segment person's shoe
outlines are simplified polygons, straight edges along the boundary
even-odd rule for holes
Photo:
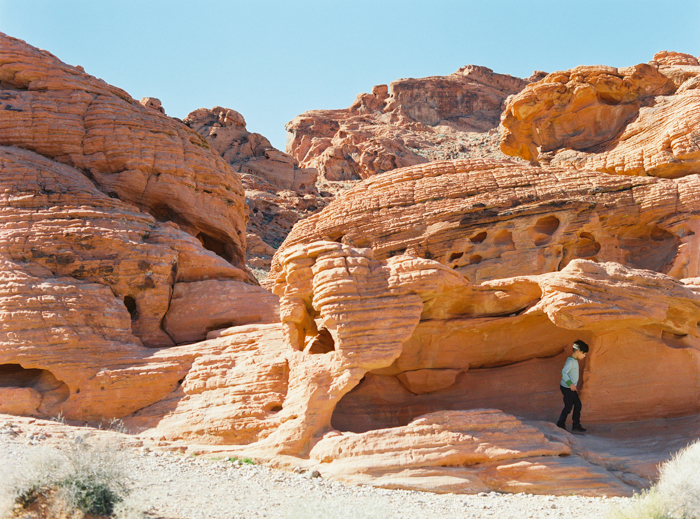
[[[566,430],[566,427],[564,423],[558,422],[557,421],[556,426],[562,429]]]
[[[586,430],[581,424],[574,424],[572,428],[572,432],[582,434],[587,432],[587,428]]]

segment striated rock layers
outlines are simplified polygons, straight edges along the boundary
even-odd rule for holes
[[[238,324],[279,321],[278,298],[251,283],[244,264],[246,211],[240,181],[230,167],[196,134],[182,124],[135,102],[125,93],[16,39],[0,36],[0,83],[4,105],[0,116],[0,184],[0,411],[47,417],[63,414],[67,419],[96,420],[123,417],[163,399],[179,386],[198,354],[198,348],[153,349],[204,340],[210,331]]]
[[[400,169],[369,179],[342,195],[319,214],[299,223],[275,257],[273,291],[282,297],[281,312],[293,349],[300,349],[300,335],[311,353],[312,344],[336,344],[334,351],[343,352],[343,334],[361,342],[400,340],[381,364],[363,361],[362,378],[338,400],[330,422],[336,430],[365,434],[372,441],[371,431],[406,426],[423,415],[440,411],[493,408],[531,419],[554,420],[561,404],[558,389],[560,370],[574,340],[581,337],[593,347],[583,369],[581,392],[588,422],[623,421],[694,414],[700,412],[700,352],[697,236],[699,180],[695,175],[676,180],[530,167],[501,161],[453,161]],[[410,318],[403,298],[390,302],[392,290],[408,287],[423,301],[420,317],[407,340],[402,325],[394,324],[391,332],[375,330],[382,315]],[[341,250],[366,257],[369,262],[331,257],[322,263],[316,253],[321,235]],[[334,292],[364,311],[356,317],[347,309],[339,317],[323,312],[326,303],[336,312],[340,306],[328,297]],[[667,373],[678,373],[687,384],[668,384]],[[353,288],[365,277],[374,294]],[[374,281],[375,272],[387,268],[385,285]],[[372,346],[373,355],[379,356],[385,347]],[[347,359],[364,359],[358,350]],[[335,275],[337,289],[326,288]]]
[[[613,176],[597,172],[535,167],[501,161],[464,160],[448,162],[438,162],[392,171],[367,180],[345,193],[319,213],[299,223],[288,237],[280,252],[299,243],[323,239],[372,248],[378,260],[404,253],[437,260],[474,282],[559,271],[575,258],[608,261],[669,274],[679,279],[700,276],[698,258],[698,177],[692,176],[677,180],[642,177]],[[270,279],[274,280],[282,267],[274,261]]]
[[[508,100],[501,120],[502,132],[501,151],[537,163],[600,171],[611,174],[640,175],[674,178],[700,172],[700,62],[690,55],[664,51],[656,54],[650,63],[620,69],[602,66],[585,66],[550,74],[540,81],[529,85],[519,94]]]
[[[581,395],[589,424],[681,416],[700,412],[700,287],[697,258],[700,181],[694,175],[678,179],[614,176],[598,172],[536,167],[495,160],[441,162],[399,169],[368,179],[308,219],[299,222],[275,256],[270,283],[273,294],[251,284],[244,266],[246,210],[237,174],[201,135],[161,113],[154,98],[138,104],[124,93],[17,40],[4,36],[0,46],[0,78],[6,109],[0,111],[0,412],[98,422],[121,417],[127,426],[163,441],[208,444],[289,466],[315,466],[322,474],[349,481],[444,492],[510,491],[625,495],[642,486],[656,460],[637,463],[634,450],[616,455],[582,446],[551,423],[560,409],[559,372],[575,338],[585,339],[592,348],[582,367]],[[232,112],[219,112],[232,125],[223,135],[231,139],[242,123]],[[682,383],[668,384],[669,372]]]
[[[482,134],[497,127],[505,98],[522,90],[530,80],[540,79],[545,73],[537,73],[527,80],[495,73],[488,68],[469,65],[448,76],[437,76],[419,79],[401,79],[386,85],[375,86],[370,94],[361,94],[347,110],[317,110],[306,112],[287,124],[288,138],[287,151],[305,167],[317,168],[321,176],[328,180],[346,180],[364,178],[396,168],[414,165],[434,160],[482,156],[502,157],[494,145],[496,132],[489,135]]]
[[[192,112],[182,121],[188,126],[204,137],[214,150],[218,152],[241,176],[245,189],[251,189],[280,191],[281,190],[313,192],[317,173],[313,170],[300,168],[292,157],[275,149],[266,138],[259,134],[247,132],[245,120],[241,114],[233,110],[215,106],[212,110],[202,108]]]
[[[453,269],[434,261],[404,254],[378,261],[371,250],[323,240],[281,249],[277,256],[282,269],[273,291],[281,296],[281,314],[289,376],[288,391],[279,411],[280,427],[248,448],[257,455],[308,453],[322,471],[343,479],[404,488],[428,488],[439,491],[524,490],[542,492],[626,493],[630,488],[600,465],[580,458],[556,441],[547,425],[527,426],[495,409],[524,418],[554,420],[562,403],[558,387],[561,367],[576,337],[586,340],[592,347],[582,371],[581,393],[589,422],[623,421],[693,414],[700,410],[697,388],[700,383],[700,293],[694,279],[680,281],[668,275],[607,262],[574,259],[559,271],[472,284]],[[685,384],[667,384],[669,371],[683,378]],[[580,479],[563,481],[562,475],[576,472]],[[635,473],[633,462],[623,469]]]
[[[233,110],[215,106],[212,110],[203,108],[191,112],[183,121],[204,138],[241,176],[250,215],[247,229],[248,235],[247,263],[254,267],[268,269],[275,250],[289,233],[294,223],[325,206],[332,197],[326,192],[319,193],[316,187],[317,170],[313,168],[300,168],[294,158],[274,148],[266,138],[259,134],[247,132],[245,120],[241,114]]]
[[[239,268],[244,268],[246,211],[243,189],[240,180],[217,154],[212,152],[206,140],[177,121],[141,105],[124,92],[86,74],[77,68],[66,65],[48,53],[34,48],[18,40],[0,34],[0,83],[2,87],[3,109],[0,113],[0,144],[24,148],[80,170],[93,179],[103,192],[148,212],[161,221],[172,221]]]

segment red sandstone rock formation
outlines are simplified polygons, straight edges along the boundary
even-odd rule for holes
[[[245,270],[245,228],[247,220],[243,189],[240,180],[217,154],[212,152],[206,140],[179,122],[140,104],[123,91],[63,63],[47,52],[36,49],[19,40],[0,34],[0,80],[3,108],[0,112],[0,145],[20,147],[76,168],[90,176],[103,192],[150,213],[160,221],[172,221],[237,267]]]
[[[323,239],[372,248],[377,259],[385,259],[404,252],[435,260],[454,269],[474,283],[496,279],[558,271],[575,258],[609,261],[670,274],[680,279],[700,275],[697,259],[697,190],[700,182],[695,175],[678,180],[615,176],[595,172],[533,167],[501,161],[472,161],[432,163],[393,171],[367,180],[345,193],[319,213],[299,223],[290,234],[278,254],[296,244]],[[280,263],[273,260],[270,282],[280,273]]]
[[[211,110],[202,108],[191,112],[184,120],[185,124],[204,137],[211,146],[216,151],[237,171],[241,173],[241,177],[246,189],[252,189],[280,191],[284,190],[313,193],[317,172],[313,170],[299,168],[295,160],[291,157],[273,148],[269,141],[260,134],[247,132],[245,120],[241,114],[233,110],[216,107]]]
[[[695,325],[700,315],[700,297],[693,279],[682,283],[667,275],[624,267],[619,264],[574,260],[561,270],[533,276],[494,280],[473,285],[456,272],[434,261],[398,255],[383,263],[373,259],[371,249],[354,249],[331,242],[316,242],[283,252],[284,276],[274,289],[281,295],[282,320],[291,349],[313,354],[316,342],[326,345],[315,353],[337,363],[329,370],[339,376],[360,367],[364,381],[344,397],[332,417],[336,429],[360,431],[402,425],[416,416],[441,409],[494,407],[535,419],[552,419],[560,405],[557,384],[566,349],[579,336],[593,345],[584,373],[583,397],[592,396],[587,418],[592,421],[613,421],[698,413],[700,403],[693,389],[700,376],[700,340]],[[433,370],[457,372],[450,385],[437,376],[432,387],[427,376],[417,392],[399,375]],[[666,375],[672,369],[690,383],[683,387],[667,384]],[[645,368],[643,377],[620,378],[620,373],[639,373],[650,362],[656,369]],[[502,383],[507,379],[529,396],[513,395],[512,385]],[[629,390],[622,399],[613,388],[622,384]],[[306,430],[313,427],[309,420],[300,420]],[[347,364],[345,371],[336,367],[338,362]],[[383,331],[388,321],[393,333]],[[375,318],[380,310],[388,319]],[[322,405],[330,405],[327,396]]]
[[[319,461],[324,474],[331,474],[342,481],[386,487],[461,493],[474,493],[494,490],[502,492],[527,492],[566,495],[572,487],[583,489],[589,495],[627,494],[630,488],[601,467],[574,455],[568,445],[551,440],[551,435],[501,412],[484,409],[471,411],[442,411],[423,415],[406,426],[373,431],[357,435],[330,435],[319,442],[311,452],[312,459]]]
[[[243,263],[245,236],[240,235],[246,219],[240,183],[235,173],[194,133],[180,123],[134,102],[123,92],[58,61],[54,56],[3,35],[0,40],[0,76],[5,110],[0,111],[0,141],[14,146],[0,146],[0,399],[0,410],[38,416],[65,415],[68,419],[97,420],[126,416],[169,395],[177,386],[195,358],[195,351],[152,349],[205,338],[209,331],[236,323],[278,321],[277,298],[250,282]],[[254,298],[242,308],[241,298]]]
[[[251,217],[248,223],[248,236],[254,243],[247,250],[247,261],[250,266],[267,270],[276,247],[280,245],[295,223],[326,205],[331,198],[330,193],[319,193],[316,187],[317,170],[313,168],[300,168],[294,158],[275,149],[266,138],[259,134],[247,132],[244,117],[236,111],[219,107],[210,110],[202,108],[191,112],[183,121],[204,138],[241,176]]]
[[[386,85],[375,86],[370,94],[359,94],[352,106],[345,110],[316,110],[307,112],[297,117],[286,126],[289,134],[287,151],[306,167],[315,167],[326,180],[346,180],[362,178],[393,169],[422,163],[432,160],[460,158],[474,156],[502,156],[495,148],[496,134],[481,134],[496,128],[505,98],[523,89],[530,80],[538,79],[545,73],[537,73],[527,80],[494,73],[490,69],[469,65],[448,76],[437,76],[420,79],[403,79],[392,82],[388,89]]]
[[[409,317],[400,299],[390,304],[393,290],[410,287],[424,302],[419,321],[391,364],[380,368],[365,360],[362,379],[348,391],[346,379],[332,387],[346,387],[330,421],[336,429],[361,432],[405,425],[418,416],[445,409],[497,408],[529,418],[553,420],[561,401],[556,386],[568,344],[580,337],[594,346],[584,369],[583,395],[591,421],[614,421],[698,413],[700,403],[693,389],[700,376],[700,340],[695,325],[700,303],[693,279],[682,284],[676,279],[697,277],[696,244],[698,181],[696,176],[676,180],[612,176],[600,173],[536,168],[495,161],[456,161],[396,170],[368,180],[342,195],[319,214],[299,223],[277,254],[271,278],[277,281],[272,290],[281,295],[282,319],[293,349],[313,348],[308,336],[340,353],[344,348],[340,331],[365,342],[373,340],[378,312]],[[319,236],[363,247],[354,253],[371,260],[316,258]],[[433,258],[425,266],[406,269],[404,277],[386,272],[384,285],[370,279],[382,270],[371,261],[385,260],[390,267],[408,264],[403,253]],[[334,275],[344,304],[375,310],[372,317],[356,317],[350,308],[341,311],[346,318],[323,316],[326,300],[336,312],[340,307],[329,298]],[[622,379],[621,373],[645,373],[631,384],[640,385],[620,401],[609,399]],[[682,389],[667,383],[667,372],[678,372],[691,383]],[[374,293],[350,288],[364,277]],[[403,337],[402,333],[377,332],[379,340]],[[355,366],[361,355],[345,353]],[[524,392],[515,396],[507,379]],[[305,431],[312,426],[311,420],[304,420]]]
[[[593,348],[583,370],[582,394],[589,422],[697,413],[700,405],[694,390],[700,371],[700,354],[696,323],[700,318],[700,293],[692,283],[682,283],[666,275],[623,267],[618,264],[575,260],[559,272],[472,285],[456,272],[434,261],[403,255],[384,261],[374,260],[370,249],[359,249],[332,242],[316,242],[288,249],[283,258],[284,280],[275,287],[282,295],[282,325],[251,326],[210,334],[210,340],[200,345],[201,357],[183,378],[181,389],[126,420],[131,426],[151,427],[150,433],[172,439],[208,436],[212,442],[252,443],[243,452],[268,458],[281,452],[295,457],[308,452],[324,473],[340,479],[392,487],[471,492],[488,490],[566,493],[573,489],[590,494],[628,494],[632,489],[600,465],[581,458],[552,440],[554,427],[539,426],[539,431],[497,411],[479,412],[468,409],[503,408],[521,417],[553,419],[560,407],[559,370],[574,338],[585,338]],[[423,385],[416,394],[403,384],[401,373],[457,371],[452,384]],[[252,402],[238,388],[253,382],[266,391]],[[688,385],[668,385],[667,372],[679,373]],[[644,376],[622,379],[620,374],[643,371]],[[634,464],[618,460],[634,478]],[[439,454],[448,441],[451,455]],[[624,399],[615,389],[624,383]],[[210,351],[227,351],[212,358]],[[481,448],[474,452],[474,437]],[[575,480],[565,476],[576,471]]]
[[[700,172],[700,151],[698,127],[700,123],[700,64],[694,56],[664,52],[655,55],[652,62],[621,69],[602,66],[577,67],[568,71],[552,73],[540,81],[530,85],[507,102],[501,123],[503,130],[501,149],[504,153],[537,163],[600,171],[611,174],[640,175],[674,178]]]
[[[600,467],[575,458],[564,461],[519,450],[516,454],[494,448],[506,456],[505,464],[494,453],[476,467],[465,458],[431,460],[420,452],[445,441],[443,435],[457,434],[464,415],[457,413],[446,420],[445,429],[433,427],[426,414],[456,409],[502,409],[517,416],[550,421],[556,418],[562,402],[557,388],[562,365],[575,338],[584,338],[592,347],[582,371],[581,393],[589,422],[603,422],[696,414],[700,407],[695,387],[700,382],[700,340],[696,324],[700,318],[700,295],[693,279],[682,282],[666,275],[619,265],[575,259],[560,271],[472,284],[453,270],[435,261],[400,255],[378,262],[371,251],[332,242],[313,242],[277,252],[283,270],[274,291],[282,295],[281,310],[289,374],[289,388],[278,415],[282,425],[250,447],[252,452],[310,453],[329,472],[349,481],[377,480],[380,485],[448,491],[490,489],[553,492],[550,482],[575,469],[582,479],[568,483],[589,493],[625,493],[627,487]],[[411,435],[411,422],[422,417],[435,436]],[[668,384],[667,373],[677,373],[687,384]],[[420,372],[418,391],[410,377]],[[499,474],[519,474],[505,482]]]
[[[151,97],[145,97],[141,99],[140,104],[145,107],[156,111],[160,113],[165,114],[165,112],[161,102],[159,99]]]
[[[526,166],[504,161],[447,161],[392,171],[365,181],[296,227],[274,258],[271,294],[249,284],[242,266],[244,214],[236,174],[195,132],[47,54],[5,36],[0,47],[0,77],[10,109],[0,116],[0,227],[0,412],[94,421],[115,418],[159,439],[241,446],[240,451],[282,463],[308,463],[339,479],[393,487],[470,492],[489,490],[559,493],[629,494],[649,472],[621,455],[610,472],[610,454],[588,452],[551,424],[527,423],[521,419],[554,419],[560,407],[559,371],[574,338],[584,338],[592,349],[582,368],[581,394],[589,422],[614,422],[700,413],[700,289],[697,256],[699,182],[696,176],[674,179],[612,176],[596,172]],[[695,66],[675,64],[682,57],[669,55],[677,83]],[[220,113],[231,120],[229,149],[243,122],[233,112]],[[147,185],[139,198],[126,183],[141,177]],[[685,383],[668,384],[670,372]],[[112,117],[108,136],[104,113]]]

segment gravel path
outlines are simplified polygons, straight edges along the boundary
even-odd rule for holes
[[[136,508],[147,512],[148,518],[187,519],[282,518],[396,519],[475,518],[521,519],[526,518],[604,518],[613,504],[624,502],[625,498],[564,497],[493,493],[475,495],[435,494],[415,491],[387,490],[363,486],[352,486],[328,480],[311,472],[288,472],[236,461],[205,459],[157,448],[137,447],[141,443],[126,435],[61,425],[58,430],[32,428],[25,420],[24,424],[0,420],[0,482],[16,471],[39,449],[59,449],[78,443],[92,445],[111,435],[112,445],[124,440],[131,445],[124,448],[119,455],[133,488],[130,499]]]

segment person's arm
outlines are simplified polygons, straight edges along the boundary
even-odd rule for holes
[[[577,390],[576,386],[571,379],[570,373],[573,368],[573,364],[575,361],[572,357],[568,357],[562,370],[562,379],[567,385],[571,390],[575,391]]]

